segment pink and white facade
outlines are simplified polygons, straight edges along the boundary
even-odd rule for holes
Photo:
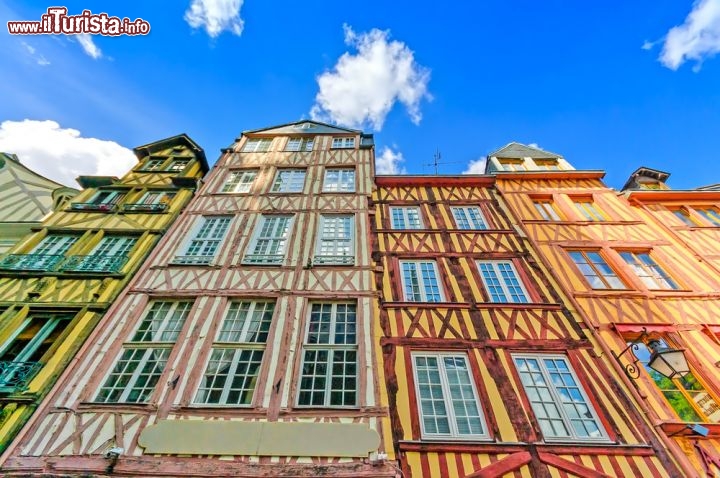
[[[198,193],[103,320],[16,441],[3,456],[3,476],[61,475],[110,473],[114,476],[393,476],[397,473],[384,453],[392,454],[387,405],[382,388],[373,315],[377,307],[371,255],[368,201],[374,184],[373,136],[308,120],[266,129],[245,132],[220,158]]]

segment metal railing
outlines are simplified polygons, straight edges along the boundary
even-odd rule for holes
[[[128,260],[127,255],[75,255],[70,257],[60,265],[60,270],[68,272],[100,272],[115,273],[119,272]]]
[[[70,208],[76,211],[85,211],[108,212],[112,212],[115,208],[115,204],[101,203],[71,203]]]
[[[6,270],[29,271],[52,271],[57,270],[59,263],[64,259],[64,255],[38,254],[8,254],[0,258],[0,270]]]
[[[26,362],[0,361],[0,391],[7,393],[19,392],[25,389],[26,385],[37,372],[41,368],[42,364],[38,362]]]
[[[168,205],[164,203],[149,204],[137,203],[132,203],[130,204],[124,204],[122,207],[123,211],[128,212],[163,212],[168,209]]]
[[[355,261],[354,256],[348,255],[316,255],[312,260],[313,265],[354,265]]]
[[[282,264],[284,258],[284,254],[249,254],[244,257],[242,262],[245,264]]]
[[[214,258],[214,256],[190,255],[184,256],[175,256],[172,261],[171,264],[196,265],[205,265],[209,264]]]

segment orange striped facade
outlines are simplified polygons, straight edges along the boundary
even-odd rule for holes
[[[530,244],[515,229],[506,207],[494,190],[493,177],[392,177],[376,177],[377,189],[373,194],[375,279],[382,296],[376,317],[378,330],[382,331],[382,366],[387,385],[395,450],[405,477],[573,477],[678,476],[679,471],[637,409],[637,404],[597,343]],[[582,391],[599,431],[592,436],[559,437],[560,433],[548,432],[538,416],[533,389],[526,388],[524,358],[542,363],[564,363],[572,370],[574,383]],[[503,290],[492,287],[492,276],[496,271]],[[517,280],[512,285],[507,274]]]
[[[708,191],[676,192],[664,190],[629,191],[623,195],[603,185],[601,172],[575,171],[550,171],[539,174],[497,173],[497,188],[523,231],[539,254],[543,266],[550,270],[571,299],[570,304],[589,326],[600,342],[599,353],[619,356],[614,368],[627,371],[620,384],[633,393],[641,413],[647,415],[666,447],[680,465],[684,476],[716,476],[720,471],[720,376],[718,369],[720,357],[720,261],[720,226],[704,219],[695,209],[718,207],[720,193]],[[643,344],[623,352],[628,345],[641,339],[645,343],[654,339],[662,340],[672,347],[684,350],[694,378],[683,381],[663,379],[643,366]],[[551,205],[557,216],[549,217],[541,211],[540,202]],[[587,216],[587,203],[591,203],[598,217]],[[702,426],[700,434],[690,427],[696,424]],[[680,214],[690,216],[686,222]]]

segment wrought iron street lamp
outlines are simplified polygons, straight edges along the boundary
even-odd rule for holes
[[[682,377],[690,372],[687,360],[684,353],[684,349],[677,349],[669,347],[659,340],[655,339],[646,340],[648,336],[647,330],[643,328],[642,334],[635,340],[627,345],[625,349],[618,354],[613,353],[616,359],[622,365],[620,358],[629,351],[635,360],[627,364],[623,365],[626,375],[630,378],[634,380],[638,379],[640,373],[638,365],[639,359],[636,353],[639,350],[640,344],[647,344],[648,349],[652,352],[648,361],[648,366],[660,374],[669,379],[677,377]]]

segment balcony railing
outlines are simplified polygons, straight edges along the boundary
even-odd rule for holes
[[[67,272],[97,272],[118,273],[128,260],[127,255],[75,255],[69,257],[66,261],[61,264],[60,269]]]
[[[8,254],[0,258],[0,270],[33,271],[53,271],[57,269],[60,262],[64,259],[64,255],[38,254]]]
[[[268,264],[277,265],[282,264],[284,258],[283,254],[250,254],[245,256],[242,262],[245,264]]]
[[[0,270],[44,272],[95,272],[118,273],[128,260],[127,255],[76,255],[67,257],[60,255],[34,254],[10,254],[0,257]]]
[[[123,211],[128,212],[143,212],[154,213],[163,212],[168,209],[168,205],[164,203],[151,204],[135,203],[130,204],[124,204],[122,207]]]
[[[30,380],[38,371],[41,368],[42,364],[38,362],[24,362],[0,361],[0,392],[10,393],[23,391]]]
[[[313,265],[354,265],[355,260],[354,256],[346,255],[316,255],[313,259]]]
[[[205,265],[210,264],[214,257],[215,256],[190,255],[184,256],[175,256],[172,262],[173,264],[196,265]]]
[[[115,208],[115,204],[101,203],[70,203],[71,210],[78,211],[84,211],[107,212],[112,212]]]

